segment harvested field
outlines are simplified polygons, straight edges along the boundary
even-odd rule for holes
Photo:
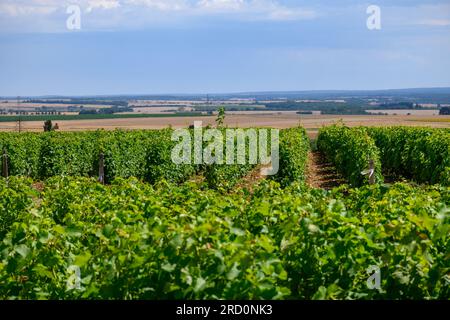
[[[382,113],[390,115],[407,115],[416,116],[418,115],[423,116],[427,115],[430,116],[434,116],[439,115],[439,110],[437,109],[430,110],[422,109],[385,109],[387,110],[381,109],[383,110],[367,110],[365,111],[374,114]]]
[[[306,128],[313,138],[319,129],[323,126],[329,125],[341,120],[347,125],[351,127],[358,126],[423,126],[443,128],[450,128],[450,116],[406,116],[402,115],[392,116],[370,115],[300,115],[289,113],[276,113],[266,114],[256,113],[254,114],[236,115],[228,114],[225,120],[225,124],[231,127],[240,127],[244,128],[253,127],[263,127],[286,128],[302,125]],[[187,127],[197,121],[202,121],[204,126],[208,125],[215,125],[215,117],[202,116],[204,117],[172,117],[150,118],[117,119],[56,121],[61,131],[80,131],[101,129],[112,130],[117,128],[124,129],[159,129],[168,127],[179,128]],[[31,121],[20,124],[23,131],[42,131],[43,122],[39,121]],[[5,122],[0,124],[0,131],[16,131],[18,126],[16,122]]]

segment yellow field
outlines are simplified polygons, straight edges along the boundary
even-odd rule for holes
[[[450,116],[413,116],[399,115],[395,116],[391,115],[387,116],[373,115],[352,115],[348,116],[338,115],[298,115],[294,113],[284,112],[267,114],[265,113],[245,114],[228,114],[224,123],[230,127],[240,127],[244,128],[253,127],[262,127],[285,128],[301,125],[307,129],[313,136],[316,131],[323,126],[330,125],[341,120],[347,125],[351,127],[358,126],[422,126],[442,128],[450,128]],[[58,125],[61,131],[79,131],[103,129],[110,130],[119,129],[160,129],[169,127],[178,128],[188,127],[196,121],[202,121],[204,126],[210,125],[215,126],[215,116],[209,117],[176,117],[154,118],[115,119],[93,120],[55,121]],[[23,122],[21,126],[23,131],[43,131],[43,122],[39,121],[32,121],[30,122]],[[16,122],[5,122],[0,124],[0,131],[16,131],[18,126]]]
[[[416,119],[410,119],[407,121],[411,121],[428,122],[450,122],[450,118],[448,117],[441,116],[441,118],[439,119],[434,118]]]

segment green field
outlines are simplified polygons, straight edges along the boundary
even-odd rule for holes
[[[330,190],[312,188],[305,183],[308,167],[309,141],[303,128],[283,130],[280,134],[280,170],[277,175],[242,184],[242,180],[259,168],[251,165],[175,165],[169,155],[174,145],[170,130],[63,133],[0,133],[0,147],[8,152],[10,178],[0,178],[0,296],[4,299],[431,299],[450,299],[450,132],[446,130],[418,128],[349,128],[339,125],[320,129],[317,147],[348,183]],[[99,153],[104,153],[106,184],[97,182]],[[375,184],[370,185],[368,176],[360,174],[370,160],[374,161]],[[375,288],[367,285],[374,268],[380,271],[380,286]],[[385,183],[385,174],[406,178],[408,182]]]

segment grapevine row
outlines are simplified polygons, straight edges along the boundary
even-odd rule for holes
[[[254,169],[256,164],[249,162],[249,153],[250,149],[249,140],[245,139],[245,163],[201,165],[197,164],[175,164],[172,160],[172,150],[177,142],[172,140],[172,130],[167,130],[115,131],[110,132],[105,131],[70,133],[53,132],[49,133],[0,133],[0,150],[6,150],[8,155],[9,175],[30,177],[36,180],[43,180],[56,176],[74,176],[91,177],[99,175],[99,155],[104,154],[105,178],[108,183],[117,178],[125,178],[134,177],[147,182],[154,183],[162,179],[173,182],[182,182],[201,170],[208,185],[213,188],[230,189],[244,176]],[[309,142],[304,129],[290,129],[281,131],[280,146],[280,171],[274,178],[285,185],[303,179]],[[268,130],[267,152],[266,157],[272,155],[270,130]],[[259,140],[255,151],[260,162]],[[245,134],[250,130],[242,130]]]
[[[450,131],[446,130],[423,128],[393,127],[386,128],[368,128],[368,131],[375,141],[377,146],[380,150],[381,159],[384,169],[391,174],[406,177],[422,183],[439,183],[445,185],[450,185]]]
[[[281,131],[280,138],[280,148],[279,153],[280,157],[279,170],[278,174],[274,176],[274,180],[279,182],[282,186],[286,186],[294,182],[304,182],[306,175],[306,167],[308,159],[308,153],[310,150],[310,142],[306,130],[303,128],[295,128]]]
[[[155,182],[160,179],[176,182],[183,181],[194,173],[197,168],[193,165],[187,164],[175,165],[171,159],[171,150],[175,142],[171,142],[171,130],[133,131],[123,131],[117,130],[112,132],[102,131],[91,132],[69,133],[54,132],[50,133],[0,133],[0,149],[8,152],[9,174],[13,176],[27,176],[37,180],[43,180],[55,176],[98,176],[99,166],[99,155],[104,152],[106,180],[111,181],[118,177],[126,178],[135,177],[150,182]]]
[[[31,187],[31,181],[13,177],[7,182],[0,179],[0,219],[8,219],[0,236],[0,298],[5,299],[314,299],[449,299],[448,279],[449,215],[445,208],[450,201],[450,189],[436,186],[414,187],[404,184],[396,184],[389,188],[380,185],[368,186],[358,189],[337,189],[331,192],[310,191],[297,183],[284,189],[269,181],[262,183],[252,195],[244,192],[223,194],[211,189],[202,189],[193,183],[174,185],[161,182],[153,186],[133,179],[117,180],[107,187],[87,178],[53,178],[47,181],[43,192],[38,193]],[[367,285],[368,269],[375,266],[381,271],[381,290],[369,289]],[[79,271],[79,281],[73,279],[74,269]]]
[[[351,185],[360,186],[368,183],[369,179],[368,175],[363,175],[362,172],[370,169],[369,164],[372,160],[375,178],[375,182],[379,182],[383,180],[381,169],[381,163],[378,149],[374,140],[370,137],[365,128],[349,128],[342,125],[335,125],[323,128],[319,132],[317,143],[318,150],[322,152],[334,165],[336,169]]]

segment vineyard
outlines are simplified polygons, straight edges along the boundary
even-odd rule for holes
[[[260,166],[253,164],[174,164],[170,154],[176,142],[171,140],[172,130],[65,133],[0,133],[0,149],[4,150],[0,199],[0,299],[450,299],[450,130],[418,128],[349,128],[338,124],[320,129],[316,149],[348,183],[329,190],[311,188],[306,182],[311,144],[303,127],[280,131],[279,170],[275,176],[260,177],[249,187],[241,181],[261,170]],[[368,287],[369,269],[374,266],[381,271],[379,288]],[[97,180],[103,169],[105,177],[103,184]],[[74,270],[78,270],[78,280],[74,278]]]

